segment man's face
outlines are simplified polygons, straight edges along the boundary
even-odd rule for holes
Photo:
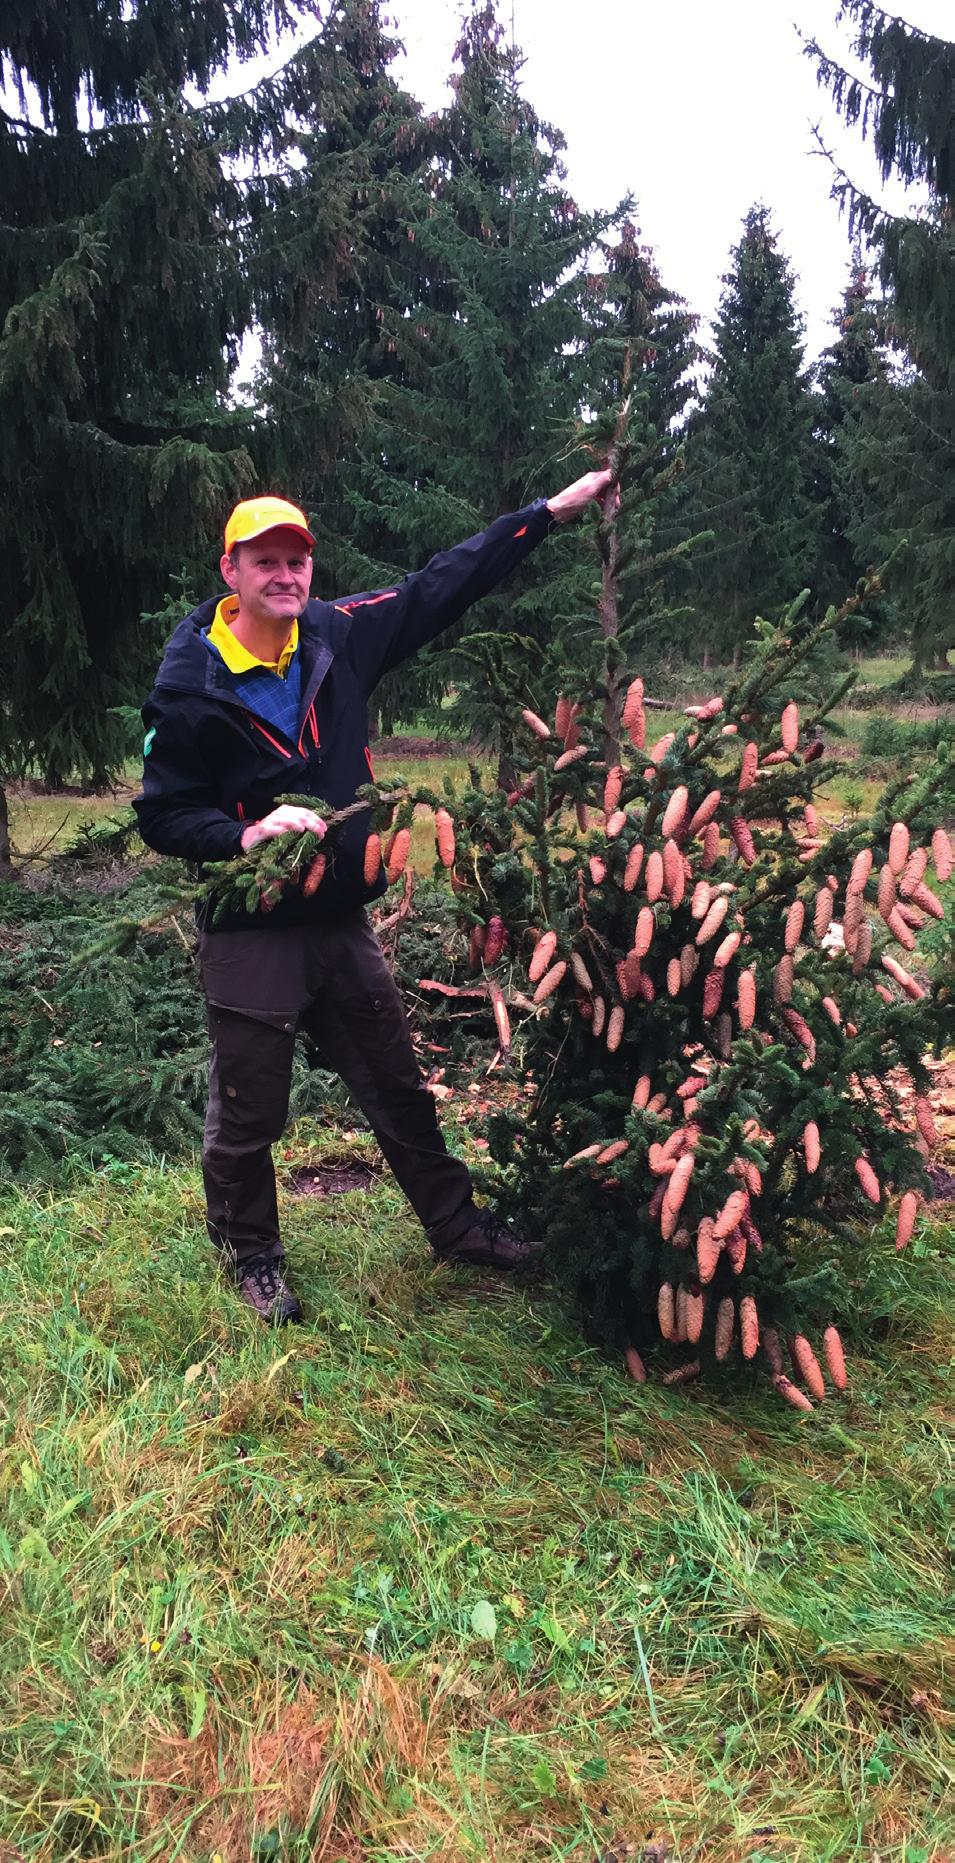
[[[309,595],[313,567],[311,554],[306,543],[293,529],[281,527],[267,531],[260,537],[237,546],[232,556],[222,555],[220,566],[225,583],[238,596],[242,612],[251,619],[273,625],[279,622],[291,622],[302,613]]]

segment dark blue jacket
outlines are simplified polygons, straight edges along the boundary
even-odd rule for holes
[[[243,824],[266,816],[281,793],[319,796],[336,810],[354,801],[357,788],[370,780],[367,711],[369,697],[382,676],[437,636],[516,567],[555,524],[542,500],[517,513],[498,518],[486,531],[437,556],[394,588],[350,596],[335,602],[309,600],[299,622],[301,689],[298,737],[294,740],[256,718],[233,689],[226,667],[201,637],[216,613],[216,597],[202,604],[179,624],[169,642],[152,692],[143,709],[147,740],[142,792],[133,803],[143,840],[156,851],[203,864],[239,854]],[[329,843],[330,861],[321,885],[309,900],[291,888],[270,913],[219,921],[216,929],[298,924],[339,914],[380,895],[385,886],[384,877],[368,888],[363,879],[363,855],[369,820],[360,813]]]

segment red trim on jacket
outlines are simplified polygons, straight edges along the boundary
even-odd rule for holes
[[[250,724],[264,736],[280,754],[290,761],[293,754],[288,750],[267,730],[251,714],[247,714]]]

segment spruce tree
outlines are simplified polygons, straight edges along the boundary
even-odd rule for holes
[[[872,540],[862,549],[850,466],[860,414],[860,391],[887,379],[888,365],[878,329],[878,306],[874,303],[869,273],[856,249],[841,303],[832,315],[838,335],[822,353],[814,371],[816,402],[815,498],[822,515],[819,556],[813,580],[819,604],[827,606],[857,582],[866,565],[887,553]],[[870,643],[891,623],[896,611],[884,598],[866,613],[856,612],[847,620],[844,639],[855,644]]]
[[[876,380],[861,391],[851,464],[855,487],[857,548],[876,529],[885,543],[908,540],[900,592],[911,619],[915,674],[925,667],[944,667],[955,636],[955,555],[950,494],[955,473],[955,266],[953,262],[953,189],[955,185],[955,138],[952,98],[955,93],[955,42],[921,31],[867,0],[843,0],[840,12],[854,27],[853,51],[869,70],[867,79],[849,72],[814,39],[805,46],[845,123],[858,125],[874,149],[883,179],[924,184],[930,197],[926,211],[909,216],[891,214],[836,165],[832,192],[848,210],[850,231],[865,237],[874,251],[885,300],[884,327],[887,340],[908,359],[897,383]]]
[[[688,447],[690,521],[695,529],[712,529],[714,541],[697,552],[695,596],[701,635],[708,658],[724,660],[737,655],[756,613],[772,618],[811,575],[817,548],[818,515],[811,496],[812,406],[803,364],[800,320],[794,303],[794,276],[778,245],[765,207],[751,208],[727,273],[714,334],[712,370],[704,404]]]
[[[253,485],[250,411],[232,407],[227,394],[243,336],[257,317],[288,327],[301,310],[306,268],[310,292],[327,279],[346,226],[334,188],[315,198],[301,250],[274,260],[290,231],[283,165],[297,133],[295,110],[307,111],[324,92],[321,43],[306,47],[285,70],[233,104],[187,104],[183,88],[268,44],[271,28],[291,23],[289,6],[196,9],[177,0],[105,10],[86,1],[58,19],[56,33],[32,10],[4,16],[0,54],[20,110],[0,109],[0,177],[5,205],[0,243],[0,472],[8,540],[0,617],[0,777],[35,772],[54,784],[73,774],[99,784],[123,761],[127,735],[114,709],[137,701],[147,683],[157,644],[139,617],[158,606],[173,571],[207,551],[230,503]],[[10,863],[0,838],[0,865]]]
[[[395,197],[404,216],[405,282],[414,286],[412,301],[381,303],[381,337],[391,364],[381,379],[378,416],[363,437],[361,467],[352,496],[354,561],[368,587],[419,566],[434,552],[585,469],[586,458],[575,458],[573,427],[591,378],[581,340],[585,330],[586,257],[612,216],[583,214],[567,193],[560,133],[542,121],[520,91],[520,59],[489,4],[476,6],[462,24],[450,107],[422,127],[428,159],[413,177],[395,181]],[[519,584],[488,598],[461,637],[481,636],[477,665],[469,655],[455,662],[459,728],[498,743],[498,716],[489,696],[484,652],[532,660],[560,603],[561,578],[578,560],[574,539],[559,537],[529,563]],[[420,656],[381,691],[385,718],[445,692],[450,681],[446,642],[433,655]]]

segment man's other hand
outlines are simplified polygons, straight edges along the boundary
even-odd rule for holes
[[[263,840],[291,832],[310,832],[323,837],[326,832],[326,823],[315,811],[291,805],[281,805],[259,821],[248,824],[243,831],[241,841],[242,850],[246,852]]]
[[[602,500],[612,484],[613,476],[609,468],[586,474],[547,501],[547,507],[553,517],[559,522],[563,522],[580,513],[594,500]]]

